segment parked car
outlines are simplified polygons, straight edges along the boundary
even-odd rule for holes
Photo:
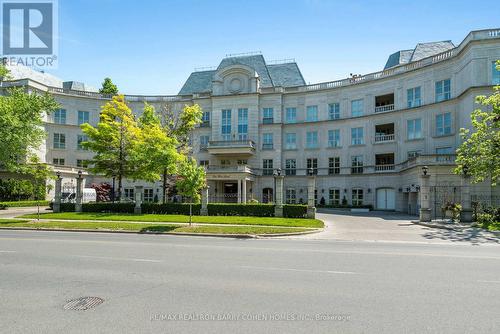
[[[84,188],[83,190],[83,194],[82,203],[87,203],[96,202],[97,198],[97,194],[95,189],[91,188]],[[74,192],[63,192],[61,195],[61,202],[64,203],[75,203],[76,201],[76,193]],[[54,201],[53,199],[52,202]]]

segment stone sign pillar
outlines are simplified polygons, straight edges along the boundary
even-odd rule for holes
[[[59,172],[56,173],[57,177],[55,183],[55,196],[53,206],[53,212],[56,213],[60,212],[61,210],[61,201],[62,183],[62,179]]]
[[[420,222],[431,222],[430,196],[430,188],[429,184],[430,180],[430,175],[427,174],[428,169],[425,165],[423,168],[423,174],[419,177],[421,178],[420,191]]]
[[[462,209],[460,213],[460,222],[471,223],[473,219],[473,212],[471,203],[470,184],[470,176],[465,173],[462,177],[461,184],[462,193],[461,194],[461,201]]]
[[[209,186],[206,187],[201,190],[201,206],[200,215],[205,216],[209,215],[208,214],[208,210]]]
[[[135,202],[134,213],[136,214],[140,214],[142,213],[142,209],[141,204],[142,206],[143,190],[143,186],[135,186]]]
[[[76,191],[75,208],[75,212],[82,212],[83,188],[82,190],[83,179],[82,174],[82,172],[80,170],[78,173],[76,187]]]
[[[275,213],[275,217],[283,217],[283,190],[284,176],[280,175],[276,176],[275,175],[276,185],[276,194]]]
[[[315,218],[316,211],[315,204],[315,177],[310,171],[308,178],[308,198],[307,213],[307,217],[310,218]]]

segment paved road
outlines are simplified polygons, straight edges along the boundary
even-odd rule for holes
[[[0,210],[0,218],[4,219],[17,217],[18,216],[26,214],[30,214],[37,213],[38,210],[37,207],[20,207],[18,208],[8,208],[4,210]],[[48,207],[47,206],[43,206],[39,208],[41,213],[47,212]]]
[[[122,235],[98,233],[15,231],[0,231],[0,333],[296,333],[498,333],[500,329],[500,246],[494,245],[432,244],[318,240],[244,240],[192,237],[175,237],[152,235]],[[63,310],[64,302],[82,296],[96,296],[104,298],[104,303],[91,310],[79,311]],[[171,319],[180,314],[211,316],[241,317],[239,321],[180,321]],[[284,319],[298,316],[315,318],[317,314],[325,314],[334,320],[318,321],[293,321]],[[271,315],[280,321],[262,319]]]

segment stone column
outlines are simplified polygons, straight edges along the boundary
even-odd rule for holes
[[[82,212],[83,188],[82,190],[83,178],[81,172],[82,171],[79,171],[77,179],[76,188],[75,211],[78,212]]]
[[[208,214],[208,208],[209,190],[209,186],[206,187],[201,190],[201,206],[200,215],[205,216],[209,215]]]
[[[278,217],[283,217],[283,190],[284,176],[280,175],[276,176],[275,175],[276,185],[276,190],[275,216]]]
[[[55,196],[53,206],[53,212],[56,213],[60,212],[61,210],[61,200],[62,182],[62,178],[60,177],[60,173],[57,173],[57,177],[55,183]]]
[[[142,213],[142,209],[141,204],[142,206],[143,190],[143,186],[137,186],[136,184],[135,189],[135,202],[134,213],[136,214],[140,214]]]
[[[237,181],[237,203],[241,204],[241,181],[239,178]]]
[[[242,203],[245,204],[247,203],[247,190],[246,179],[245,177],[242,181]]]
[[[315,218],[316,211],[315,204],[315,176],[313,175],[309,175],[308,178],[308,198],[307,213],[307,217],[310,218]]]
[[[420,219],[418,219],[422,222],[431,222],[430,196],[430,187],[429,185],[430,175],[421,175],[420,178]]]
[[[471,203],[470,184],[470,176],[466,174],[462,175],[461,186],[462,191],[461,196],[461,201],[462,209],[460,213],[460,222],[471,223],[473,220],[473,212]]]

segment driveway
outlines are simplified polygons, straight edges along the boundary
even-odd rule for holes
[[[418,217],[392,212],[384,212],[374,211],[367,213],[353,213],[345,211],[333,210],[322,210],[318,212],[317,217],[325,222],[326,227],[324,231],[320,233],[303,236],[299,238],[316,239],[327,239],[357,241],[377,241],[400,242],[448,243],[489,244],[500,244],[500,239],[491,233],[478,229],[469,229],[462,231],[458,231],[425,227],[411,223],[412,220],[418,219]]]
[[[4,219],[13,218],[21,215],[37,213],[37,207],[21,207],[17,208],[8,208],[4,210],[0,210],[0,218]],[[46,206],[42,206],[41,205],[40,210],[41,213],[45,212],[49,208]]]

